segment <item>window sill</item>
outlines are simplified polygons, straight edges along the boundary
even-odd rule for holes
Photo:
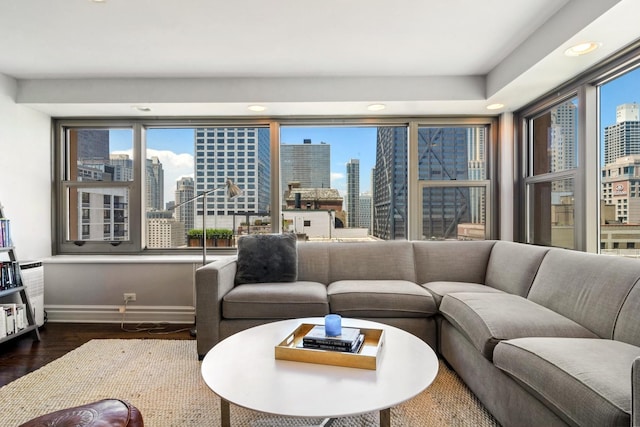
[[[202,255],[159,255],[56,255],[42,260],[42,264],[156,264],[160,263],[167,264],[202,264]],[[211,254],[207,256],[207,263],[233,255],[217,255]]]

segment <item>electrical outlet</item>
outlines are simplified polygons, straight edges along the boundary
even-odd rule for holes
[[[124,301],[127,302],[131,302],[136,301],[136,294],[134,293],[124,293]]]
[[[124,306],[120,306],[119,309],[119,313],[125,313],[126,309],[126,307]]]

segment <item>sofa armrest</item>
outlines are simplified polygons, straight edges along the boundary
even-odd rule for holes
[[[632,401],[631,424],[633,426],[640,426],[640,357],[637,357],[634,361],[632,367],[632,392],[631,397]]]
[[[220,322],[222,318],[222,299],[234,286],[235,276],[237,268],[236,255],[219,259],[196,270],[196,332],[198,357],[202,358],[219,340],[220,334]]]

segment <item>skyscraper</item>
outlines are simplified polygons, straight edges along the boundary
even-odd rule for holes
[[[347,227],[352,228],[359,227],[360,213],[360,200],[359,159],[351,159],[346,165],[347,192],[346,197],[347,223]]]
[[[109,130],[93,129],[80,129],[75,131],[78,142],[77,147],[77,158],[79,161],[95,159],[109,160]]]
[[[197,128],[195,132],[195,190],[197,195],[212,189],[223,187],[229,178],[243,191],[243,195],[229,200],[223,188],[207,196],[206,228],[233,228],[234,214],[263,214],[269,211],[270,193],[270,148],[268,128],[247,128],[221,127],[219,128]],[[203,206],[203,199],[199,198],[196,202],[196,224],[202,224]]]
[[[385,240],[406,238],[407,212],[407,127],[378,127],[377,131],[376,154],[376,162],[374,171],[373,200],[373,235]]]
[[[147,190],[146,191],[146,211],[154,210],[159,211],[164,209],[164,173],[162,165],[160,162],[158,157],[154,156],[150,159],[146,159],[146,174],[145,174]]]
[[[485,180],[487,176],[486,171],[486,128],[482,127],[473,128],[467,128],[468,152],[468,180]],[[486,197],[484,188],[470,188],[469,193],[470,205],[469,203],[470,215],[470,222],[476,224],[485,224],[486,216]]]
[[[303,144],[282,144],[280,147],[281,169],[281,192],[287,191],[289,183],[295,182],[299,182],[301,188],[330,188],[330,145],[323,142],[319,144],[312,144],[311,139],[305,139]]]
[[[616,110],[616,124],[605,127],[604,142],[604,156],[605,164],[615,163],[616,159],[630,155],[640,154],[640,114],[637,103],[619,105]]]
[[[194,197],[194,180],[190,177],[182,177],[176,182],[175,201],[176,205],[183,203]],[[195,213],[194,203],[190,203],[181,206],[175,209],[175,217],[177,221],[183,223],[185,232],[195,228],[194,223],[194,211]]]
[[[367,228],[369,230],[369,234],[371,234],[372,207],[372,198],[371,194],[361,194],[359,198],[359,227]]]
[[[113,181],[133,181],[134,177],[134,166],[133,161],[128,154],[110,154],[109,164],[114,168],[113,177]]]

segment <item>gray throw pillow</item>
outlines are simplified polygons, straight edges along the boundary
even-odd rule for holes
[[[237,271],[235,280],[236,284],[275,282],[292,282],[297,280],[297,239],[294,233],[281,234],[250,235],[239,237],[238,244]]]

